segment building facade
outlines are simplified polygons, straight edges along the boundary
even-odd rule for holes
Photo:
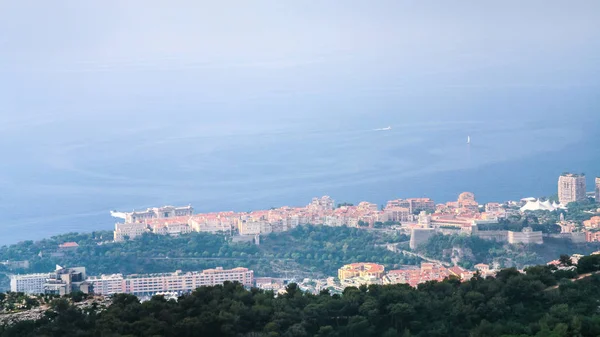
[[[18,275],[11,275],[10,279],[11,291],[16,292],[21,292],[29,294],[48,294],[65,295],[79,289],[85,293],[89,290],[85,281],[86,273],[84,267],[64,268],[57,265],[56,271],[49,273],[42,273]]]
[[[35,273],[37,274],[13,275],[10,276],[10,286],[12,292],[22,292],[28,294],[44,294],[44,285],[46,281],[50,276],[50,273]]]
[[[409,245],[411,249],[415,249],[420,245],[427,243],[427,242],[431,236],[435,235],[435,229],[431,228],[412,228],[411,233]]]
[[[350,278],[359,277],[370,278],[374,278],[379,279],[383,277],[385,268],[381,265],[373,263],[354,263],[345,265],[338,270],[338,279],[343,280]]]
[[[252,286],[254,280],[253,271],[242,267],[228,270],[220,268],[212,269],[208,269],[201,272],[187,272],[177,271],[173,273],[169,273],[138,275],[132,275],[125,277],[121,274],[103,275],[96,277],[91,277],[86,280],[92,285],[95,294],[106,295],[110,295],[118,293],[124,293],[138,295],[143,295],[152,294],[160,292],[188,292],[202,286],[212,286],[222,284],[226,281],[236,281],[246,286]]]
[[[526,244],[543,244],[543,237],[541,231],[533,231],[530,227],[526,227],[520,232],[508,231],[508,242],[511,244],[515,244],[519,243]]]
[[[149,226],[145,223],[116,223],[114,233],[114,238],[113,238],[115,242],[119,242],[123,241],[127,239],[133,239],[140,236],[145,233],[149,232],[150,230]]]
[[[409,198],[407,199],[400,199],[392,200],[388,201],[385,208],[387,209],[396,208],[406,208],[411,215],[418,211],[435,212],[435,203],[432,199],[428,198]]]
[[[191,206],[178,207],[170,206],[164,206],[162,207],[149,208],[144,211],[135,211],[127,213],[124,213],[125,217],[125,222],[128,223],[142,222],[154,219],[163,219],[182,216],[193,216],[193,207]]]
[[[586,200],[586,180],[585,175],[579,174],[565,173],[560,176],[558,182],[558,197],[561,204],[566,206],[568,203],[582,201]]]
[[[600,177],[596,177],[596,193],[594,193],[594,195],[596,199],[596,203],[599,203],[600,205]]]

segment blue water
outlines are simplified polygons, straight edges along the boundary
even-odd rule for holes
[[[109,209],[127,210],[164,205],[193,205],[198,212],[233,210],[246,211],[285,205],[305,205],[313,196],[330,195],[337,201],[357,202],[365,200],[381,204],[390,199],[428,196],[439,202],[454,200],[461,191],[473,191],[480,203],[554,194],[558,175],[564,171],[586,172],[590,191],[594,175],[600,175],[600,147],[597,138],[600,127],[600,106],[594,90],[566,90],[542,89],[476,93],[472,98],[447,94],[414,96],[409,104],[390,92],[362,99],[359,104],[353,103],[351,94],[330,102],[323,98],[294,98],[295,103],[263,102],[253,105],[254,109],[267,106],[282,113],[254,118],[253,110],[239,107],[240,114],[229,113],[222,107],[203,107],[225,111],[208,118],[200,112],[183,114],[150,110],[148,119],[140,112],[132,119],[108,118],[69,120],[22,120],[22,124],[30,131],[27,135],[17,130],[4,129],[4,137],[12,140],[0,146],[5,160],[0,165],[1,203],[0,245],[72,231],[88,231],[112,228],[115,220],[109,216]],[[391,131],[374,131],[389,125],[393,126]],[[467,135],[471,136],[472,144],[466,145]]]

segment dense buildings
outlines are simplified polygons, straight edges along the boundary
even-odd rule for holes
[[[385,209],[392,208],[406,208],[410,214],[413,214],[422,211],[431,212],[435,211],[435,203],[432,199],[428,198],[410,198],[408,199],[402,199],[390,200],[386,205]]]
[[[149,208],[143,211],[121,212],[111,212],[112,216],[124,219],[124,223],[130,223],[143,222],[148,220],[157,219],[163,219],[176,217],[183,216],[189,216],[193,215],[193,208],[190,206],[177,207],[171,206],[164,206],[162,207]]]
[[[142,275],[130,275],[126,277],[121,274],[105,275],[87,278],[87,281],[92,285],[95,294],[108,295],[119,293],[125,293],[139,295],[149,295],[160,292],[188,292],[202,286],[208,286],[221,284],[226,281],[236,281],[248,287],[253,285],[254,276],[253,271],[246,268],[237,268],[226,270],[219,268],[214,269],[208,269],[201,272],[185,272],[177,271],[173,273],[150,274]]]
[[[247,212],[219,212],[215,213],[191,214],[192,207],[175,208],[170,206],[151,208],[142,212],[122,213],[112,212],[113,216],[123,218],[124,222],[115,224],[114,241],[122,241],[128,239],[134,239],[146,233],[152,233],[162,235],[176,235],[188,233],[192,231],[203,232],[232,234],[236,232],[244,236],[250,236],[287,231],[301,224],[309,224],[333,226],[344,226],[357,227],[362,224],[373,226],[376,222],[413,220],[408,208],[401,215],[387,216],[385,212],[379,211],[377,205],[369,202],[362,202],[355,206],[342,205],[336,208],[333,199],[328,196],[314,199],[305,207],[285,207]],[[413,205],[419,205],[418,201],[414,201]],[[422,200],[421,204],[428,202]]]
[[[449,277],[456,277],[463,281],[471,279],[474,273],[458,266],[447,268],[441,265],[433,263],[422,263],[419,269],[414,268],[412,269],[390,270],[383,279],[383,284],[407,284],[415,288],[418,284],[430,281],[441,281]]]
[[[571,202],[575,202],[582,201],[586,200],[586,179],[584,174],[580,174],[564,173],[559,177],[558,184],[558,195],[559,201],[562,205],[566,205]]]
[[[365,278],[373,278],[380,279],[384,274],[384,266],[378,264],[372,263],[355,263],[351,264],[345,265],[338,270],[338,278],[342,281],[346,279],[358,277]]]
[[[84,267],[65,268],[56,265],[56,271],[49,273],[43,273],[19,275],[11,275],[11,291],[16,292],[21,292],[29,294],[50,294],[65,295],[77,290],[87,293],[89,289],[88,285],[85,281],[86,277],[86,272]]]

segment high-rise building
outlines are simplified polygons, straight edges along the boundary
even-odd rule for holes
[[[600,177],[596,177],[596,202],[600,204]]]
[[[582,201],[586,200],[586,179],[584,174],[580,174],[564,173],[559,177],[558,184],[558,196],[560,204],[566,205],[571,202],[575,202]]]

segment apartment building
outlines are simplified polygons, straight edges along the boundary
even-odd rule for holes
[[[408,199],[397,199],[388,201],[386,205],[385,209],[392,208],[404,208],[408,209],[409,213],[412,214],[418,211],[434,212],[436,207],[434,201],[429,198],[410,198]]]
[[[18,275],[10,275],[10,286],[12,292],[21,292],[29,294],[51,294],[64,295],[76,290],[80,290],[87,293],[89,288],[85,282],[86,274],[84,267],[64,268],[57,265],[55,272]]]
[[[459,195],[457,202],[458,209],[462,209],[467,210],[473,212],[478,212],[479,208],[479,206],[477,202],[473,193],[471,192],[464,192]]]
[[[389,207],[385,206],[387,207],[383,210],[386,216],[388,221],[399,222],[403,222],[412,221],[413,219],[412,213],[411,213],[409,208],[405,207],[393,206]]]
[[[378,206],[377,204],[368,202],[366,201],[362,201],[364,202],[360,202],[357,206],[357,209],[362,212],[377,212],[379,211]]]
[[[182,234],[190,233],[192,230],[188,223],[190,218],[187,216],[182,216],[169,219],[160,219],[154,220],[148,223],[149,227],[153,233],[161,235],[172,235],[174,236]]]
[[[582,201],[586,200],[586,179],[584,174],[580,174],[564,173],[559,177],[558,184],[558,197],[561,204],[566,206],[568,203]]]
[[[126,239],[133,239],[140,236],[144,233],[150,232],[149,226],[145,223],[115,223],[114,238],[114,242],[120,242]]]
[[[231,215],[224,215],[211,213],[209,214],[204,214],[195,216],[190,218],[188,222],[189,225],[193,231],[200,232],[216,233],[220,232],[229,233],[232,229],[234,222]]]
[[[37,274],[13,275],[10,276],[10,288],[12,292],[21,292],[29,294],[44,294],[44,285],[46,281],[50,276],[50,273],[35,273]]]
[[[354,263],[342,266],[338,271],[338,279],[343,280],[350,278],[359,277],[363,277],[380,279],[384,274],[385,269],[383,265],[372,263]]]
[[[583,221],[583,225],[587,231],[588,230],[593,229],[600,228],[600,216],[594,216],[587,220]]]
[[[177,271],[173,273],[152,274],[140,275],[130,275],[125,278],[122,274],[104,275],[96,277],[91,277],[86,280],[93,286],[94,293],[104,295],[110,295],[118,293],[125,293],[137,295],[146,295],[161,292],[188,292],[202,286],[209,286],[218,285],[228,281],[232,282],[236,281],[246,286],[252,286],[254,280],[253,271],[246,268],[238,267],[227,271],[220,267],[213,269],[208,269],[201,272],[187,272]]]
[[[247,235],[268,234],[273,232],[272,225],[265,220],[256,220],[249,218],[245,220],[238,220],[238,230],[240,235]]]
[[[327,196],[324,196],[320,198],[313,198],[311,202],[307,207],[308,209],[312,211],[316,211],[333,210],[335,207],[334,201],[331,197]]]

